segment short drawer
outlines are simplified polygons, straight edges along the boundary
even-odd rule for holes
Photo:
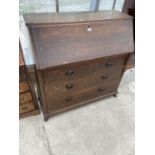
[[[80,104],[80,102],[86,101],[90,99],[92,99],[96,97],[102,96],[112,92],[116,92],[117,88],[119,84],[119,82],[112,81],[114,82],[109,83],[111,84],[98,85],[79,90],[79,91],[67,93],[62,94],[60,98],[60,96],[52,96],[47,99],[47,104],[49,112],[54,112],[60,110],[61,110],[70,106],[74,106],[75,105]]]
[[[71,92],[75,91],[79,91],[81,89],[88,87],[94,86],[98,84],[104,84],[111,83],[111,81],[119,81],[121,77],[123,72],[123,68],[121,67],[120,69],[114,70],[110,72],[106,72],[93,74],[91,76],[87,76],[83,78],[81,78],[77,80],[70,80],[66,82],[60,82],[50,83],[50,82],[44,85],[45,95],[46,93],[47,98],[51,96],[55,96],[55,95],[59,96],[63,93]]]
[[[19,92],[22,93],[28,91],[29,91],[29,86],[27,81],[23,81],[25,82],[20,82],[19,85]]]
[[[124,55],[115,56],[107,57],[103,58],[98,60],[98,61],[93,62],[92,66],[91,67],[91,72],[94,73],[103,71],[106,72],[111,71],[120,67],[120,66],[124,66],[126,61],[127,56],[126,54]]]
[[[27,92],[27,93],[20,94],[19,97],[19,102],[20,104],[24,104],[28,102],[33,100],[31,92]]]
[[[76,80],[80,78],[82,78],[86,76],[92,76],[92,74],[95,74],[99,72],[105,72],[110,71],[114,69],[118,68],[122,66],[124,66],[125,62],[126,55],[121,55],[119,56],[115,56],[111,57],[101,58],[85,62],[82,62],[77,64],[73,64],[61,66],[55,69],[48,69],[43,71],[44,82],[46,83],[59,81],[59,82],[71,80]]]
[[[27,103],[19,106],[19,112],[20,114],[25,113],[31,111],[35,109],[34,103],[31,101]]]

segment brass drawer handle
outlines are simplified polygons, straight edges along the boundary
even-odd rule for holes
[[[68,102],[73,100],[73,98],[71,97],[67,97],[66,100]]]
[[[112,63],[111,62],[107,62],[106,65],[106,67],[111,67],[112,65]]]
[[[67,76],[69,76],[75,73],[73,72],[75,71],[69,70],[65,72]]]
[[[108,77],[107,75],[106,75],[104,75],[100,77],[104,80],[109,78]]]
[[[98,89],[98,91],[103,92],[105,91],[105,88],[101,87]]]
[[[68,85],[67,83],[66,88],[69,89],[73,88],[74,85],[71,83],[69,84]]]

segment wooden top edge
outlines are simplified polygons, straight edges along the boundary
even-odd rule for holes
[[[45,24],[49,24],[66,23],[84,22],[98,21],[111,20],[132,19],[132,17],[126,14],[119,11],[116,11],[111,10],[107,11],[102,11],[94,12],[90,11],[80,12],[74,12],[56,13],[39,13],[23,14],[26,25],[30,25]]]

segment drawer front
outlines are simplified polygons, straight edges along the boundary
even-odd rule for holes
[[[31,92],[27,92],[27,93],[20,94],[19,97],[19,102],[20,104],[24,104],[28,102],[33,100]]]
[[[31,101],[30,102],[19,106],[19,112],[20,114],[25,113],[31,111],[35,109],[34,103]]]
[[[93,99],[93,98],[101,96],[111,92],[115,92],[117,89],[119,83],[117,82],[111,82],[113,83],[102,85],[98,85],[91,87],[86,88],[79,91],[73,93],[73,92],[68,93],[64,94],[63,93],[61,97],[55,96],[49,98],[51,99],[47,99],[47,104],[49,112],[54,112],[58,110],[63,110],[61,109],[66,108],[70,106],[73,106],[80,103],[80,102],[90,100],[88,99]]]
[[[42,27],[32,27],[32,35],[34,36],[34,40],[36,44],[38,60],[39,60],[39,65],[40,69],[48,68],[48,67],[77,62],[88,59],[93,59],[105,56],[120,54],[124,52],[134,51],[130,43],[129,36],[131,29],[129,26],[131,21],[127,20],[116,20],[114,21],[109,21],[89,23],[65,24],[54,25],[50,25]]]
[[[19,83],[19,91],[20,93],[24,92],[29,91],[29,86],[27,81],[26,81]]]
[[[107,57],[103,58],[98,60],[99,61],[94,61],[92,64],[91,68],[91,72],[93,73],[96,72],[94,73],[99,72],[106,72],[111,71],[115,69],[120,68],[121,65],[123,67],[124,66],[126,61],[127,56],[126,54],[124,55],[115,56]]]
[[[81,79],[76,80],[72,80],[65,82],[60,82],[50,83],[44,84],[44,88],[46,96],[48,97],[57,95],[58,96],[64,93],[70,92],[77,91],[84,88],[97,85],[97,84],[101,84],[110,83],[110,82],[116,80],[114,81],[119,81],[121,77],[123,72],[123,68],[122,67],[118,69],[111,72],[106,72],[94,74],[90,75],[92,76],[87,76]]]
[[[78,78],[82,78],[86,76],[90,76],[95,73],[102,72],[107,72],[120,67],[121,65],[122,67],[125,63],[126,57],[128,55],[119,55],[121,56],[117,56],[102,58],[93,60],[86,62],[82,62],[77,64],[73,64],[62,66],[56,69],[46,70],[43,71],[43,75],[45,83],[53,82],[55,83],[56,81],[63,82],[61,81],[77,80]]]

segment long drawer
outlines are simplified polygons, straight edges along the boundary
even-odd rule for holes
[[[76,80],[72,80],[65,82],[59,82],[44,84],[44,88],[47,99],[48,97],[57,95],[58,96],[62,94],[63,93],[71,92],[80,90],[81,89],[92,86],[99,84],[103,84],[102,85],[107,83],[111,83],[111,81],[119,81],[121,77],[123,70],[122,66],[121,68],[118,69],[111,72],[106,72],[95,74],[90,75],[92,76],[87,76],[81,79],[74,81]]]
[[[118,55],[120,56],[115,56],[102,58],[89,61],[81,63],[75,64],[73,64],[61,66],[59,68],[55,69],[48,69],[43,71],[44,82],[47,83],[52,82],[54,83],[58,81],[60,82],[72,80],[76,80],[80,78],[82,78],[86,76],[90,76],[95,73],[102,72],[107,72],[120,67],[124,65],[125,61],[126,55]]]
[[[78,104],[83,101],[86,101],[93,98],[101,96],[107,94],[111,92],[115,92],[117,89],[119,83],[118,81],[114,81],[112,82],[107,84],[101,85],[103,84],[99,84],[95,86],[91,86],[84,89],[79,90],[79,91],[67,93],[61,95],[61,97],[59,96],[50,96],[50,97],[46,99],[47,101],[47,105],[49,113],[50,112],[54,112],[58,110],[60,110],[64,108]]]

